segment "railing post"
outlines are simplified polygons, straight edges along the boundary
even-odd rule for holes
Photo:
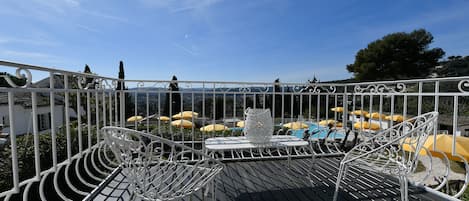
[[[119,119],[119,115],[121,115],[117,112],[120,111],[118,107],[119,106],[118,103],[119,97],[118,99],[119,95],[117,87],[115,90],[114,88],[114,119],[115,117],[113,124],[115,126],[119,126],[120,124]]]
[[[51,91],[49,92],[50,94],[50,101],[51,121],[51,129],[52,157],[53,164],[54,170],[57,170],[57,147],[56,143],[57,135],[56,137],[55,112],[55,97],[54,90],[55,86],[54,79],[54,73],[50,72],[49,75],[49,82],[50,86],[49,87]]]
[[[435,84],[435,88],[434,105],[434,111],[438,112],[439,110],[439,86],[440,82],[438,81],[436,81]],[[436,138],[437,130],[439,129],[438,125],[439,127],[438,121],[435,127],[435,133],[433,137],[434,142],[436,142]],[[436,143],[433,143],[433,150],[436,150]]]
[[[417,109],[418,109],[417,114],[418,116],[421,115],[422,105],[422,96],[423,88],[423,84],[424,83],[420,82],[418,84],[418,91],[419,89],[418,94],[419,94],[418,97],[418,102],[417,106],[418,104]]]
[[[459,96],[455,95],[454,97],[453,104],[454,102],[453,115],[453,128],[452,151],[452,152],[453,157],[456,153],[456,138],[458,122],[458,102]]]
[[[87,102],[87,126],[88,144],[88,148],[90,151],[92,146],[91,125],[92,124],[91,117],[91,95],[89,91],[86,92]]]
[[[13,92],[9,91],[11,92],[8,92],[9,112],[9,119],[11,147],[12,166],[13,182],[13,189],[12,189],[14,193],[18,193],[20,191],[19,184],[19,176],[18,159],[17,142],[16,138],[15,125],[14,96]]]
[[[32,121],[33,131],[34,151],[35,163],[36,177],[35,179],[40,180],[40,171],[41,173],[40,164],[40,157],[39,142],[38,123],[37,104],[37,94],[36,92],[32,92],[31,94],[32,100],[31,98],[32,104]]]
[[[348,117],[348,95],[347,86],[344,86],[343,105],[342,103],[342,105],[344,109],[343,110],[343,128],[346,128],[347,127]]]
[[[120,91],[119,109],[120,107],[120,125],[121,127],[125,127],[125,95],[124,86],[124,82],[121,78],[119,81],[121,83],[120,86],[119,93]]]
[[[67,159],[70,163],[72,155],[71,138],[70,128],[69,103],[69,83],[68,74],[64,74],[64,79],[65,97],[65,123],[66,133],[67,155]]]
[[[106,109],[107,109],[106,106],[106,96],[105,83],[103,82],[102,88],[103,86],[102,99],[102,112],[103,126],[106,126],[107,124],[107,119],[106,112],[107,114]]]
[[[81,94],[79,90],[80,90],[81,89],[77,90],[77,106],[76,110],[77,118],[77,122],[78,142],[79,152],[80,156],[83,156],[83,144],[82,127],[81,110]]]

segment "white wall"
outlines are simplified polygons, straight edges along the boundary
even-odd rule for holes
[[[32,127],[32,108],[25,108],[19,105],[15,105],[14,108],[14,121],[13,121],[16,134],[21,135],[30,132],[31,134],[33,130]],[[55,126],[59,126],[64,124],[64,106],[60,105],[56,105],[54,110],[54,114]],[[46,114],[51,112],[50,106],[37,106],[37,114]],[[0,105],[0,122],[3,116],[9,116],[8,105]],[[9,121],[4,123],[5,128],[1,131],[8,134],[10,130],[8,127]]]

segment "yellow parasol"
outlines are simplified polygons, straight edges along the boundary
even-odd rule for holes
[[[368,112],[363,110],[356,110],[352,112],[351,113],[351,114],[356,115],[363,116],[367,114],[368,114]]]
[[[406,119],[408,118],[405,118],[401,115],[388,115],[390,116],[386,116],[385,119],[387,120],[391,120],[397,122],[402,122]]]
[[[341,127],[343,126],[342,123],[332,119],[328,119],[330,120],[323,120],[318,123],[319,125],[324,126],[328,126],[330,124],[336,125],[336,127]]]
[[[284,127],[291,129],[302,129],[310,127],[306,124],[301,122],[291,122],[289,123],[283,124],[283,128]]]
[[[196,118],[198,115],[198,113],[190,111],[185,111],[181,112],[172,116],[173,119],[192,119],[192,117]]]
[[[380,119],[381,117],[381,120],[385,120],[386,116],[386,115],[378,113],[379,112],[374,112],[370,114],[366,114],[365,117],[372,119]]]
[[[169,117],[165,116],[161,116],[157,118],[161,121],[168,121],[171,119]]]
[[[175,120],[171,122],[171,125],[177,127],[187,128],[191,128],[194,127],[194,124],[190,121],[182,119],[178,120]]]
[[[133,117],[129,117],[127,120],[127,122],[133,122],[140,121],[144,118],[141,116],[131,116]]]
[[[236,126],[242,128],[244,128],[245,122],[246,121],[240,121],[236,123]]]
[[[462,161],[459,157],[452,155],[453,135],[439,134],[436,137],[436,150],[441,151],[438,152],[434,151],[433,147],[435,143],[434,140],[434,136],[432,135],[429,136],[423,146],[429,150],[431,155],[437,157],[441,158],[444,156],[440,152],[443,152],[448,158],[448,159],[456,161]],[[469,161],[469,138],[460,136],[456,136],[456,140],[455,149],[456,153],[460,155]],[[404,150],[412,152],[414,151],[415,144],[411,145],[407,144],[404,144],[403,147]],[[422,150],[420,152],[421,155],[426,155],[426,151]],[[407,142],[410,139],[406,139]]]
[[[363,122],[357,122],[355,123],[354,124],[354,128],[357,129],[363,129],[361,128],[365,129],[374,130],[379,130],[380,128],[379,124],[375,123]]]
[[[344,112],[344,108],[342,107],[336,107],[329,109],[332,111],[341,113]]]
[[[224,125],[220,124],[213,124],[205,126],[201,128],[200,127],[200,131],[205,132],[217,131],[221,131],[228,130],[228,127]]]

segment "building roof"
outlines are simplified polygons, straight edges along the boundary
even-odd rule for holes
[[[24,107],[32,107],[32,98],[30,92],[14,92],[14,99],[15,105],[21,105]],[[49,93],[45,92],[38,92],[36,98],[37,96],[37,106],[46,106],[50,105],[49,100]],[[31,84],[30,88],[49,88],[50,84],[49,77],[47,77],[35,83]],[[58,75],[54,75],[54,87],[58,89],[63,88],[63,79]],[[64,95],[57,93],[55,95],[55,105],[64,105]],[[8,93],[0,93],[0,105],[8,105]]]

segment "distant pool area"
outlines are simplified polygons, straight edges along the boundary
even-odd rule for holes
[[[232,127],[228,129],[231,131],[243,131],[244,128],[240,127]]]
[[[315,123],[307,123],[309,126],[308,131],[310,134],[313,133],[310,137],[310,139],[323,139],[326,137],[329,130],[327,127],[322,126],[318,125]],[[334,131],[329,134],[328,139],[344,139],[345,137],[345,133],[341,131]],[[293,130],[292,135],[297,137],[299,138],[303,138],[304,133],[305,129],[295,129],[297,130]],[[317,134],[316,132],[320,131]]]
[[[308,124],[309,128],[307,129],[310,134],[311,133],[316,133],[312,135],[311,134],[310,139],[323,139],[326,137],[329,130],[327,127],[321,126],[315,123],[307,122],[305,123]],[[328,139],[344,139],[346,134],[342,131],[333,131],[328,137]],[[290,134],[299,138],[303,138],[304,132],[306,129],[294,129],[296,130],[292,130],[292,134]],[[244,128],[240,127],[232,127],[228,129],[233,132],[239,131],[242,132]]]

